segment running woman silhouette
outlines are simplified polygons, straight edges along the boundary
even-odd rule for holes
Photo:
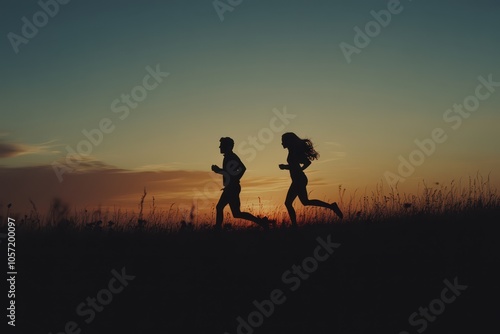
[[[288,149],[287,164],[280,164],[279,168],[283,170],[289,170],[292,181],[286,197],[285,204],[291,219],[292,226],[297,227],[296,214],[293,205],[294,199],[298,196],[301,202],[305,206],[317,206],[332,209],[341,220],[343,215],[336,202],[330,204],[316,199],[309,199],[306,188],[308,180],[304,172],[311,164],[312,160],[319,158],[319,153],[315,151],[312,142],[308,139],[302,139],[294,133],[289,132],[282,135],[282,147]]]

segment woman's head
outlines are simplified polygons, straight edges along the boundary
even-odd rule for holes
[[[288,133],[284,133],[282,136],[282,145],[284,148],[288,148],[296,146],[301,140],[295,133],[289,132]]]
[[[311,161],[319,158],[319,153],[315,151],[312,142],[308,139],[302,139],[292,132],[289,132],[282,135],[282,146],[289,149],[292,153],[298,154],[302,161],[308,160]]]

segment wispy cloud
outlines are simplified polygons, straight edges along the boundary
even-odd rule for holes
[[[13,143],[4,141],[0,143],[0,158],[9,158],[23,155],[34,154],[56,154],[60,153],[56,148],[57,145],[54,144],[54,141],[50,141],[38,144],[33,144]],[[0,137],[2,137],[1,133]]]
[[[347,152],[337,150],[340,149],[344,147],[345,146],[341,144],[336,142],[330,141],[323,142],[324,146],[325,144],[325,150],[320,151],[322,159],[321,159],[315,163],[322,164],[343,159],[347,156]]]
[[[0,158],[6,158],[15,156],[20,154],[20,152],[22,152],[21,148],[16,145],[8,143],[0,143]]]
[[[323,143],[329,146],[338,147],[342,147],[343,145],[339,143],[331,141],[327,141]]]
[[[152,164],[144,165],[137,167],[132,170],[137,171],[165,171],[180,170],[184,170],[191,166],[191,167],[195,164],[190,163],[176,162],[169,162],[171,163],[157,164]]]

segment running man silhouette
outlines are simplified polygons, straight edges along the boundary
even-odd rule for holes
[[[212,165],[211,169],[216,173],[223,175],[223,183],[224,187],[223,192],[216,207],[216,221],[215,228],[220,230],[223,220],[223,211],[225,206],[229,204],[231,210],[234,218],[239,218],[249,220],[264,228],[268,228],[269,222],[267,218],[258,218],[247,212],[242,212],[240,209],[240,200],[239,196],[241,190],[240,181],[246,170],[245,166],[237,155],[233,152],[234,144],[234,139],[227,137],[220,138],[220,153],[224,155],[223,164],[222,169],[216,165]]]
[[[311,165],[311,161],[319,158],[319,153],[315,151],[312,142],[308,139],[301,139],[294,133],[289,133],[282,134],[282,147],[288,149],[287,164],[280,164],[279,167],[282,170],[289,170],[292,181],[286,197],[285,204],[291,219],[292,226],[297,227],[296,214],[292,204],[297,195],[304,206],[316,206],[328,208],[334,211],[341,220],[343,215],[336,202],[329,204],[320,200],[314,199],[309,199],[306,188],[308,180],[304,172],[305,169]]]

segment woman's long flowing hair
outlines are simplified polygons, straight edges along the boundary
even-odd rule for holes
[[[311,161],[319,158],[319,154],[314,148],[311,140],[307,139],[302,139],[292,132],[289,132],[282,135],[282,140],[285,145],[291,152],[299,157],[299,161],[304,162],[307,160]]]

